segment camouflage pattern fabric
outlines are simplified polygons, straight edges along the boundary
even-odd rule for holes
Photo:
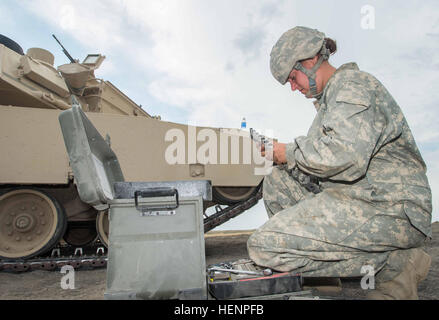
[[[270,219],[250,237],[247,244],[249,255],[257,264],[277,270],[301,272],[304,276],[333,277],[362,277],[361,268],[366,265],[372,265],[376,272],[383,270],[379,275],[381,281],[388,281],[402,270],[407,249],[422,246],[427,237],[431,237],[431,193],[426,174],[426,168],[407,123],[398,105],[379,81],[369,74],[359,71],[357,65],[352,63],[341,66],[329,80],[317,107],[318,113],[307,135],[296,138],[295,142],[287,145],[287,165],[274,168],[271,174],[264,179],[264,201]],[[319,178],[322,192],[317,194],[310,193],[291,177],[290,172],[294,168]]]

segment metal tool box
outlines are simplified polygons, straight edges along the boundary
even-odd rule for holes
[[[302,290],[302,284],[303,280],[300,274],[285,272],[278,272],[256,265],[251,259],[242,259],[232,262],[224,262],[208,266],[207,270],[208,274],[208,288],[209,292],[214,298],[222,300],[225,299],[239,299],[246,298],[263,299],[270,296],[277,295],[295,294]]]
[[[61,113],[59,118],[72,169],[81,199],[99,210],[109,209],[110,220],[106,299],[207,299],[203,219],[203,200],[211,201],[211,185],[209,181],[144,182],[125,182],[117,157],[78,105],[74,105],[72,108]]]

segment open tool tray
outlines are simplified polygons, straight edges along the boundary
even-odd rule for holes
[[[208,286],[209,292],[213,298],[220,299],[233,299],[257,297],[262,299],[266,296],[270,296],[289,293],[295,293],[302,290],[302,277],[298,274],[286,272],[282,273],[274,272],[270,269],[263,269],[263,267],[256,265],[251,259],[241,259],[233,262],[225,262],[208,266],[207,270],[208,276]]]
[[[233,280],[231,277],[229,280],[215,280],[209,277],[208,288],[211,295],[217,299],[236,299],[240,298],[261,296],[279,294],[293,292],[297,292],[302,290],[302,278],[300,275],[288,273],[276,273],[270,276],[241,278]]]

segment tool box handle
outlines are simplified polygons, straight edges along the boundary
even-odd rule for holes
[[[158,187],[156,188],[150,188],[142,190],[138,190],[134,192],[135,203],[136,209],[141,212],[160,211],[166,211],[173,210],[179,207],[179,198],[177,189],[174,188]],[[175,197],[175,205],[170,205],[156,206],[152,207],[147,205],[139,205],[139,200],[138,202],[139,197],[142,198],[166,197]]]

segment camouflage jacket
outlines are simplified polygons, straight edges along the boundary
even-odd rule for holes
[[[297,167],[304,172],[318,177],[323,190],[330,188],[341,188],[354,197],[383,207],[383,211],[392,214],[392,206],[399,204],[403,205],[405,214],[413,225],[427,236],[431,236],[431,192],[426,174],[426,167],[402,111],[391,95],[377,79],[368,73],[360,71],[356,63],[349,63],[340,67],[329,80],[324,89],[323,94],[316,107],[318,112],[307,135],[296,138],[294,142],[287,145],[287,160],[289,168]]]

